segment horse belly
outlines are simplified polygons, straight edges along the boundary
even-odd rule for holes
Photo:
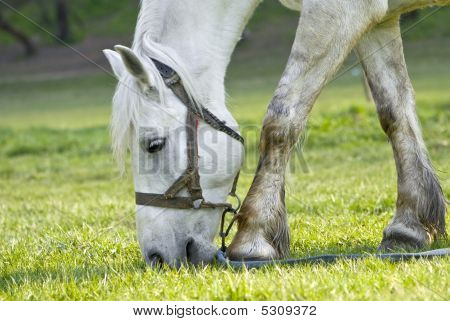
[[[422,8],[429,6],[445,6],[450,5],[450,0],[388,0],[389,15],[395,13],[401,13]],[[300,11],[302,6],[302,0],[279,0],[284,6],[290,9]]]
[[[388,3],[389,13],[402,13],[422,8],[429,6],[443,6],[450,5],[450,0],[389,0]]]

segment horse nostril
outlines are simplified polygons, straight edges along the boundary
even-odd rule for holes
[[[153,252],[155,253],[150,253],[148,256],[148,262],[151,267],[160,268],[162,267],[164,262],[162,257],[159,253]]]
[[[193,240],[189,240],[186,245],[186,258],[188,262],[191,261],[194,254],[194,242]]]

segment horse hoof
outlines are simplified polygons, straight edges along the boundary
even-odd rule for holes
[[[395,225],[387,228],[386,229],[383,234],[383,238],[378,248],[378,251],[383,252],[389,252],[402,250],[409,251],[413,251],[422,248],[426,247],[431,244],[433,239],[430,234],[425,231],[421,226],[419,227],[412,228],[401,225]]]
[[[243,237],[242,233],[238,233],[231,244],[227,250],[227,255],[230,260],[238,261],[243,260],[266,260],[275,259],[279,258],[276,250],[264,237],[260,236],[251,236]]]
[[[401,240],[391,239],[383,239],[377,249],[378,252],[388,252],[409,251],[414,251],[419,249],[423,247],[423,245],[418,243],[406,242]]]

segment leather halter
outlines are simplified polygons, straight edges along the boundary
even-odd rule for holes
[[[222,250],[225,250],[225,239],[228,235],[235,220],[235,215],[225,232],[224,223],[226,214],[231,213],[236,214],[240,206],[240,201],[236,194],[236,189],[239,177],[239,171],[235,178],[229,195],[238,199],[239,203],[236,209],[229,203],[215,203],[209,202],[204,199],[200,182],[200,177],[198,165],[198,147],[197,126],[199,120],[203,120],[213,128],[226,134],[244,145],[244,138],[218,118],[207,109],[191,99],[183,85],[181,78],[173,69],[157,60],[152,59],[165,83],[171,90],[187,108],[186,124],[187,140],[187,153],[188,161],[187,168],[184,173],[180,176],[164,194],[146,193],[136,192],[136,204],[143,206],[150,206],[175,209],[210,209],[223,208],[220,237],[222,238]],[[176,195],[186,187],[190,195],[186,197]]]

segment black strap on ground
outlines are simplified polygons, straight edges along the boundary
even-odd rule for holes
[[[446,248],[442,249],[438,249],[424,252],[414,253],[390,253],[368,254],[343,254],[339,255],[333,254],[327,254],[307,257],[282,260],[266,260],[256,261],[252,260],[234,261],[229,260],[224,252],[220,250],[217,252],[216,261],[219,265],[239,269],[250,269],[259,268],[267,266],[280,265],[290,265],[321,264],[329,264],[341,260],[358,260],[362,259],[373,258],[395,262],[407,261],[415,259],[431,259],[439,257],[446,257],[450,255],[450,248]]]

